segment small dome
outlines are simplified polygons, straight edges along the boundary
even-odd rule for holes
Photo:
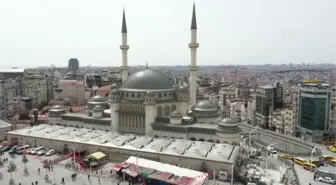
[[[64,109],[66,108],[62,105],[54,105],[54,107],[53,105],[51,109],[56,109],[54,110],[58,109],[56,110],[60,109]]]
[[[92,103],[104,103],[108,101],[108,98],[104,96],[97,95],[93,97],[87,102]]]
[[[182,116],[182,114],[178,111],[176,110],[172,112],[171,115],[172,116]]]
[[[114,89],[111,91],[111,95],[120,95],[120,91],[118,89]]]
[[[232,118],[225,118],[221,120],[220,123],[220,124],[233,125],[238,123],[238,121]]]
[[[178,89],[178,92],[183,93],[189,93],[189,86],[187,85],[182,85],[184,86],[180,86]]]
[[[103,109],[100,105],[96,105],[93,109],[95,111],[102,111]]]
[[[204,100],[199,102],[195,105],[194,110],[201,111],[214,111],[218,110],[218,105],[209,100]]]
[[[154,93],[151,91],[147,91],[146,96],[151,97],[155,97],[155,93]]]
[[[119,88],[119,85],[115,83],[111,85],[111,89],[113,90]]]
[[[51,107],[49,111],[52,112],[66,111],[65,107],[62,105],[55,105]]]

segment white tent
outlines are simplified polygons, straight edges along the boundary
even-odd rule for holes
[[[180,177],[184,176],[188,177],[195,178],[195,183],[192,184],[198,184],[206,178],[207,178],[207,175],[205,173],[197,171],[168,164],[158,162],[145,159],[141,158],[133,157],[135,156],[131,156],[124,162],[132,164],[137,165],[140,167],[142,167],[154,169],[158,171],[164,172],[168,172]]]

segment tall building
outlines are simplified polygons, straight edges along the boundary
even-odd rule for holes
[[[299,92],[298,117],[298,122],[299,130],[301,138],[305,140],[309,140],[315,142],[319,142],[330,138],[330,133],[329,126],[331,114],[331,100],[332,102],[331,93],[331,87],[329,84],[313,83],[306,83],[301,85]]]
[[[71,58],[68,62],[68,70],[73,72],[77,72],[79,69],[79,63],[78,59],[74,58]]]
[[[278,109],[283,107],[283,87],[281,87],[279,83],[277,83],[273,86],[261,86],[257,88],[257,93],[255,97],[256,109],[256,124],[266,129],[273,129],[271,128],[270,127],[270,116],[274,110]]]

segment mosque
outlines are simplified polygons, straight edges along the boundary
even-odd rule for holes
[[[170,138],[196,140],[222,143],[237,144],[240,138],[240,130],[237,119],[227,118],[222,119],[219,115],[219,106],[208,100],[196,101],[196,91],[197,87],[196,82],[198,68],[197,63],[197,49],[200,45],[197,41],[197,28],[195,4],[193,6],[191,25],[191,40],[189,44],[191,55],[191,61],[189,67],[189,82],[181,86],[174,86],[168,77],[158,71],[151,69],[147,69],[130,74],[127,57],[127,53],[130,47],[127,42],[127,31],[125,11],[123,11],[122,26],[122,43],[120,47],[122,54],[122,63],[120,70],[122,80],[122,84],[113,84],[108,97],[99,96],[95,96],[90,99],[87,104],[87,115],[81,115],[78,113],[68,113],[60,106],[56,106],[50,109],[49,118],[49,124],[56,124],[89,128],[102,129],[122,133],[126,133],[138,135],[146,135],[154,137],[166,137]]]

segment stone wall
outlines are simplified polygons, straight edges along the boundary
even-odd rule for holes
[[[276,145],[272,146],[274,148],[280,152],[284,153],[288,153],[293,155],[304,156],[310,156],[312,150],[314,146],[299,139],[294,137],[287,136],[274,132],[266,130],[260,129],[256,130],[252,136],[251,134],[251,140],[254,142],[260,143],[264,146],[271,145],[269,144],[277,143]],[[241,124],[240,126],[245,134],[255,129],[255,127],[245,124]],[[320,150],[315,153],[320,154]]]

